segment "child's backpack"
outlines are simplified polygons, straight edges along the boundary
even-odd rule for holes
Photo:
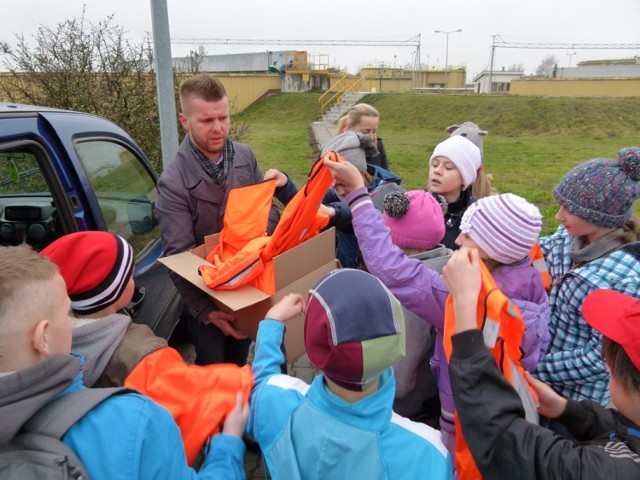
[[[96,406],[114,394],[133,392],[129,389],[121,388],[83,389],[69,393],[51,402],[34,414],[22,427],[9,444],[0,448],[0,478],[27,480],[68,479],[85,480],[90,478],[83,464],[72,450],[62,442],[61,438],[75,423]]]

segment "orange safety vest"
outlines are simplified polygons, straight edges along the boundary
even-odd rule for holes
[[[485,264],[481,261],[481,285],[476,312],[478,328],[482,331],[485,344],[491,351],[499,368],[506,378],[514,387],[522,400],[528,420],[538,423],[537,404],[537,395],[527,382],[524,374],[525,370],[520,363],[522,353],[520,346],[524,330],[524,324],[521,313],[516,305],[497,287],[491,274]],[[464,438],[457,413],[455,414],[456,444],[454,458],[459,480],[475,480],[483,478],[477,468]],[[451,338],[455,332],[455,320],[452,295],[448,296],[445,307],[445,322],[443,343],[448,362],[452,354],[452,343]]]
[[[551,287],[550,272],[549,272],[544,256],[538,242],[532,248],[529,254],[533,267],[537,270],[541,277],[545,289],[549,294]]]
[[[202,448],[210,437],[220,432],[222,424],[228,414],[235,407],[237,391],[243,391],[243,401],[247,403],[254,381],[253,375],[249,364],[242,367],[232,364],[215,364],[203,366],[187,364],[179,353],[171,347],[165,347],[145,356],[130,373],[123,384],[151,398],[170,412],[180,429],[189,466],[193,464]]]
[[[265,231],[260,229],[262,225],[266,226],[273,193],[274,182],[266,182],[232,190],[229,195],[223,229],[220,235],[218,247],[210,252],[206,259],[214,266],[203,265],[199,267],[199,272],[208,287],[214,289],[233,289],[245,284],[250,284],[268,294],[275,294],[275,279],[272,258],[300,244],[318,234],[329,222],[328,216],[319,212],[321,201],[333,182],[333,177],[324,164],[324,159],[329,158],[334,161],[344,161],[340,155],[334,152],[329,152],[323,157],[317,160],[312,167],[306,184],[287,205],[282,213],[279,223],[271,236],[265,236]]]

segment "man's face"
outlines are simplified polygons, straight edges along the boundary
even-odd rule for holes
[[[199,97],[192,96],[186,100],[185,105],[184,112],[180,113],[179,117],[181,124],[186,131],[190,133],[192,141],[200,151],[212,160],[219,160],[223,147],[228,137],[230,125],[228,98],[225,97],[217,101],[207,101]]]
[[[66,285],[62,277],[57,273],[53,280],[54,284],[52,290],[52,294],[55,301],[52,303],[53,307],[49,314],[46,316],[49,321],[49,325],[47,333],[47,341],[50,354],[69,354],[71,350],[72,340],[72,320],[70,314],[71,306],[71,302],[67,294]]]

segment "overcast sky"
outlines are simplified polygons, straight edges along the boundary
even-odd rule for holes
[[[319,2],[292,0],[167,0],[171,38],[316,40],[321,39],[348,40],[383,40],[404,41],[421,34],[421,62],[430,66],[445,66],[446,35],[436,34],[434,30],[450,31],[463,29],[449,36],[449,66],[466,65],[469,80],[489,65],[492,37],[496,33],[506,42],[529,43],[571,43],[640,44],[640,0],[427,0],[402,0],[380,1],[326,0]],[[15,0],[2,2],[2,25],[0,40],[15,44],[15,34],[34,35],[40,25],[53,26],[66,19],[81,15],[82,5],[86,3],[87,17],[92,21],[98,21],[113,13],[115,23],[124,27],[131,40],[139,41],[151,30],[151,0]],[[330,66],[343,67],[355,74],[362,65],[382,62],[400,67],[411,63],[415,49],[409,46],[384,47],[267,45],[243,46],[203,45],[208,54],[219,54],[276,50],[307,50],[311,55],[328,54]],[[530,75],[547,55],[555,55],[561,68],[585,60],[633,57],[640,54],[639,50],[532,50],[496,48],[494,69],[521,63]],[[198,45],[172,44],[172,56],[180,56],[197,49]]]

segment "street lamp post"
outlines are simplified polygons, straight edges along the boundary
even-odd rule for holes
[[[462,29],[456,29],[458,30],[448,31],[443,31],[437,30],[433,31],[437,34],[439,33],[447,35],[446,36],[446,41],[445,62],[445,91],[448,87],[448,53],[449,35],[453,33],[457,33],[462,31]]]
[[[566,55],[570,56],[569,57],[569,63],[568,68],[571,68],[571,61],[573,56],[577,54],[577,52],[572,52],[574,53],[567,53]]]

